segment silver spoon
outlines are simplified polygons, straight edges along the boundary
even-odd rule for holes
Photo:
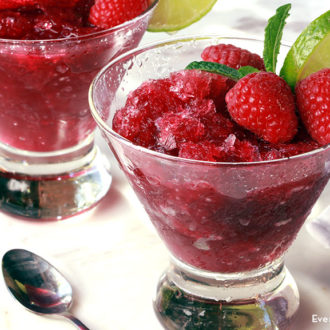
[[[3,256],[2,263],[2,269],[5,282],[9,290],[12,294],[23,306],[32,311],[39,314],[60,315],[70,320],[81,330],[89,330],[84,324],[69,313],[69,309],[72,303],[72,289],[69,283],[59,271],[44,259],[37,255],[29,251],[22,249],[14,249],[9,251]]]

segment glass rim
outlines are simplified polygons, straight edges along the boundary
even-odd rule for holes
[[[156,6],[160,0],[153,0],[149,7],[139,15],[130,20],[124,22],[120,24],[110,28],[98,31],[93,32],[86,34],[67,38],[63,37],[64,38],[44,39],[34,39],[28,40],[16,39],[12,39],[0,38],[0,43],[4,43],[14,45],[20,44],[33,45],[43,44],[50,43],[54,43],[69,42],[95,38],[104,36],[109,34],[120,30],[146,17]]]
[[[189,35],[165,39],[160,41],[147,43],[124,53],[112,60],[97,73],[90,86],[88,96],[91,114],[99,127],[116,140],[140,152],[149,154],[155,157],[165,159],[171,161],[193,163],[198,164],[202,164],[210,166],[241,166],[262,165],[278,163],[296,159],[305,158],[322,152],[330,148],[330,143],[314,150],[293,156],[270,160],[247,162],[217,162],[184,158],[166,154],[137,145],[122,136],[113,130],[100,116],[94,104],[93,97],[96,84],[110,67],[126,58],[131,57],[135,54],[139,54],[149,50],[154,49],[181,42],[189,42],[189,41],[225,39],[246,41],[253,42],[263,42],[262,39],[240,37],[234,36],[210,35]],[[285,46],[290,46],[286,43],[281,43]]]

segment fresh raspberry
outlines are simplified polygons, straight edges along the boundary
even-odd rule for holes
[[[227,93],[226,98],[229,113],[233,119],[240,125],[256,134],[260,138],[272,143],[283,143],[288,142],[293,138],[297,131],[298,121],[295,112],[295,100],[290,88],[282,78],[271,72],[260,71],[260,72],[250,74],[240,79],[232,89]]]
[[[90,23],[101,28],[106,29],[110,28],[132,19],[139,15],[147,9],[149,5],[149,0],[95,0],[95,4],[91,8],[89,18]]]
[[[215,62],[226,65],[233,68],[238,69],[243,66],[251,66],[256,68],[260,70],[265,70],[264,63],[263,59],[257,54],[253,53],[249,51],[235,46],[230,44],[219,44],[210,46],[204,49],[201,56],[204,61]]]
[[[326,68],[312,74],[298,83],[295,88],[298,110],[305,126],[313,139],[322,145],[330,144],[330,68]]]

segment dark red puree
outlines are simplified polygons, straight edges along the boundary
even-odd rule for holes
[[[30,0],[25,1],[21,0],[22,6],[18,3],[15,7],[15,1],[7,6],[0,1],[0,37],[7,39],[36,40],[65,38],[83,35],[94,31],[100,29],[91,25],[88,21],[89,11],[95,0],[82,0],[54,1],[38,0],[34,1]]]
[[[129,95],[125,106],[116,113],[113,122],[113,129],[121,135],[136,144],[165,154],[181,157],[164,160],[153,155],[130,152],[128,164],[123,167],[158,231],[174,256],[195,267],[218,272],[234,272],[251,270],[264,265],[281,256],[294,239],[328,179],[324,172],[325,154],[267,163],[259,162],[292,156],[321,147],[309,137],[303,128],[291,143],[274,145],[261,140],[232,121],[226,110],[224,95],[233,84],[230,80],[219,75],[193,70],[172,73],[169,78],[147,81]],[[209,161],[209,163],[192,163],[182,158]],[[238,162],[258,162],[254,165],[238,164]],[[236,164],[217,164],[213,162],[235,162]]]
[[[141,28],[141,22],[136,22],[121,29],[114,33],[89,35],[101,29],[91,25],[88,21],[89,10],[94,1],[88,0],[36,0],[19,0],[10,2],[0,2],[0,50],[0,142],[5,143],[13,147],[31,151],[52,151],[72,147],[76,145],[91,134],[95,128],[95,124],[89,112],[88,99],[88,88],[96,73],[117,54],[136,46],[144,33],[145,28]],[[132,30],[131,38],[124,38]]]

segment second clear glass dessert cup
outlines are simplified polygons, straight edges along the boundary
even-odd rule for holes
[[[163,326],[168,329],[289,329],[299,307],[299,294],[294,280],[284,265],[284,254],[292,243],[329,179],[330,173],[330,148],[326,147],[290,158],[268,161],[245,163],[210,162],[179,158],[150,150],[133,144],[116,133],[112,128],[114,113],[124,105],[128,94],[146,80],[167,77],[171,72],[184,69],[190,62],[198,60],[203,49],[212,44],[231,43],[254,52],[262,52],[262,42],[254,40],[213,37],[198,37],[183,39],[177,39],[144,47],[130,52],[113,61],[98,74],[90,89],[91,112],[132,187],[143,205],[158,233],[170,252],[171,260],[168,268],[160,279],[154,303],[155,312]]]
[[[112,28],[76,37],[44,40],[22,40],[0,39],[0,83],[2,87],[0,93],[0,209],[15,215],[31,218],[44,219],[62,219],[78,214],[91,208],[107,193],[111,183],[111,176],[108,166],[101,160],[102,156],[94,143],[95,123],[89,112],[88,91],[90,84],[97,72],[113,58],[137,46],[145,32],[152,12],[157,2],[152,0],[148,10],[131,20]]]

